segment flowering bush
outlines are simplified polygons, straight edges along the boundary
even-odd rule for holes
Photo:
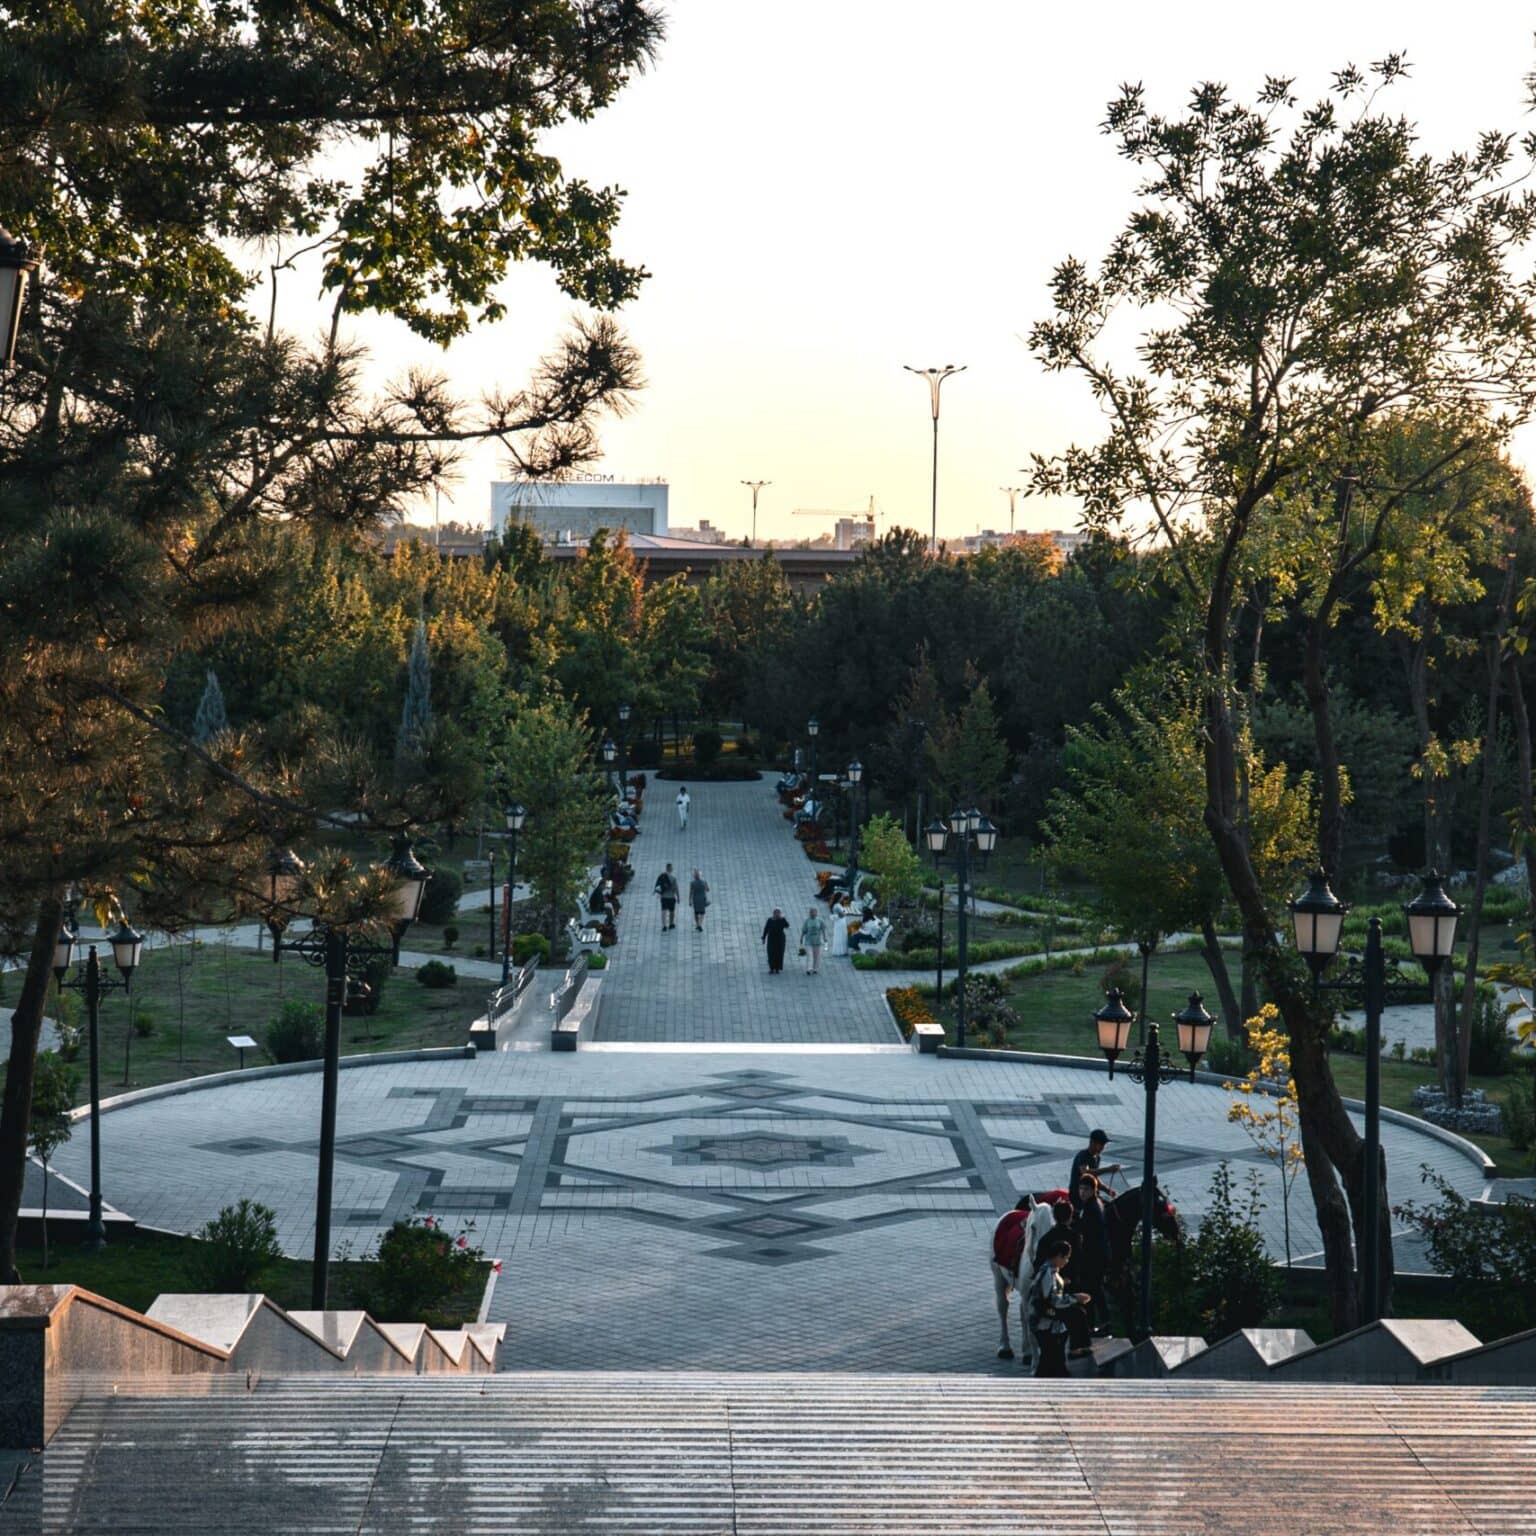
[[[1281,1177],[1287,1270],[1292,1262],[1289,1210],[1290,1190],[1305,1161],[1300,1135],[1298,1102],[1291,1070],[1288,1036],[1278,1022],[1279,1012],[1275,1005],[1267,1002],[1247,1025],[1248,1046],[1256,1060],[1241,1082],[1225,1082],[1222,1088],[1238,1097],[1228,1108],[1227,1121],[1241,1125],[1260,1151],[1278,1166]]]
[[[422,1322],[435,1327],[455,1327],[464,1320],[454,1300],[477,1286],[484,1251],[472,1243],[473,1222],[453,1234],[431,1214],[395,1222],[380,1239],[371,1262],[359,1271],[352,1287],[352,1302],[380,1321]]]
[[[888,989],[885,995],[905,1039],[910,1038],[916,1024],[936,1022],[926,997],[915,987]]]

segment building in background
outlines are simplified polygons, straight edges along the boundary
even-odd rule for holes
[[[558,482],[514,480],[491,483],[491,527],[498,535],[510,522],[530,525],[546,543],[583,541],[600,528],[623,529],[631,534],[666,535],[668,531],[668,483],[660,478],[623,482],[607,476],[587,475]]]

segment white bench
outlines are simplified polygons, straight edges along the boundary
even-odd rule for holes
[[[594,952],[601,949],[601,933],[596,927],[584,926],[574,917],[566,925],[566,933],[572,957],[583,952]]]

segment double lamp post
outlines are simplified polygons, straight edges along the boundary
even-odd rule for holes
[[[936,819],[924,830],[924,839],[937,867],[951,835],[956,841],[958,924],[958,977],[956,993],[956,1043],[959,1048],[965,1048],[967,1027],[965,987],[968,958],[968,916],[971,848],[973,843],[980,854],[990,854],[996,846],[1000,830],[978,807],[953,809],[946,822]],[[939,929],[936,985],[938,998],[942,998],[944,953],[943,938],[944,885],[941,877],[938,890]]]

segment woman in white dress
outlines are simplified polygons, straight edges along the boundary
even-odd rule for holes
[[[840,902],[833,908],[833,917],[830,956],[846,956],[849,952],[848,938],[849,928],[848,907]]]

